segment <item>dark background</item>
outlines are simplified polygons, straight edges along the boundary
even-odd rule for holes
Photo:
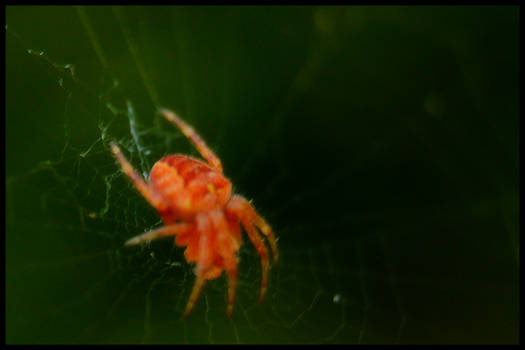
[[[519,307],[519,150],[519,8],[515,7],[6,7],[6,341],[12,343],[518,343]],[[158,216],[118,170],[107,145],[114,139],[140,173],[147,173],[156,160],[169,153],[197,154],[179,132],[154,112],[160,106],[174,109],[196,128],[221,158],[226,173],[238,192],[249,198],[275,229],[282,258],[279,265],[272,268],[268,294],[262,305],[258,305],[259,261],[250,243],[241,248],[240,283],[232,321],[225,319],[226,280],[209,281],[189,320],[179,319],[193,284],[192,268],[183,260],[182,250],[165,240],[132,249],[121,248],[127,238],[160,225]]]

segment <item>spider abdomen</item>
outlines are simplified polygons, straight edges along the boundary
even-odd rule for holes
[[[182,155],[171,155],[162,158],[154,164],[150,174],[149,181],[150,185],[160,194],[169,206],[167,210],[170,214],[171,219],[176,219],[187,220],[193,217],[196,213],[205,212],[224,207],[228,201],[231,195],[231,183],[218,171],[201,161]]]

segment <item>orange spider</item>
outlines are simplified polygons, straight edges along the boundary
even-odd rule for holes
[[[164,226],[134,237],[125,242],[127,246],[166,236],[175,236],[175,245],[187,247],[184,254],[187,261],[196,264],[196,279],[183,316],[188,316],[192,309],[206,280],[218,278],[224,269],[229,277],[227,316],[231,318],[237,280],[238,251],[242,242],[239,220],[259,254],[262,266],[262,278],[259,302],[262,302],[266,289],[269,266],[268,251],[256,228],[267,237],[275,264],[278,259],[277,245],[271,228],[246,199],[239,195],[232,195],[230,181],[223,175],[221,162],[194,130],[171,111],[163,109],[159,111],[166,119],[175,124],[194,145],[202,156],[206,159],[207,163],[187,156],[178,154],[165,156],[155,163],[151,170],[148,183],[137,173],[123,155],[118,146],[112,141],[111,147],[122,169],[149,203],[158,211],[164,222]]]

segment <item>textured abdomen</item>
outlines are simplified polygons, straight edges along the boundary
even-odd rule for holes
[[[169,205],[172,213],[173,219],[182,219],[186,220],[192,217],[197,213],[209,211],[215,209],[224,207],[228,201],[231,195],[231,183],[219,172],[201,161],[182,155],[173,155],[164,157],[155,163],[151,171],[149,181],[153,189],[164,198]]]

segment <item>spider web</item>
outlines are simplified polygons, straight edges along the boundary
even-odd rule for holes
[[[200,8],[8,7],[6,31],[6,146],[6,334],[9,343],[322,343],[517,342],[519,249],[518,229],[517,86],[517,9],[497,9],[508,25],[500,33],[509,37],[497,46],[508,61],[499,61],[485,53],[472,33],[476,16],[483,16],[481,30],[503,23],[483,9],[455,11],[451,26],[448,12],[436,9],[295,7],[284,8],[216,7]],[[180,319],[195,279],[191,267],[170,240],[157,240],[141,247],[123,248],[126,239],[161,225],[160,218],[120,171],[109,149],[109,142],[116,141],[132,164],[146,179],[153,163],[165,154],[180,153],[200,157],[178,130],[154,113],[160,107],[172,108],[185,118],[218,154],[236,192],[248,197],[272,225],[279,240],[280,262],[270,270],[269,290],[262,304],[257,303],[260,284],[260,261],[246,237],[240,251],[239,280],[233,318],[225,318],[227,279],[208,281],[189,319]],[[501,86],[510,86],[503,97],[481,87],[491,76],[486,67],[508,63]],[[489,117],[494,108],[507,117],[496,120]],[[473,122],[477,123],[467,142],[463,138]],[[411,24],[421,16],[436,22]],[[487,62],[474,59],[481,53]]]

